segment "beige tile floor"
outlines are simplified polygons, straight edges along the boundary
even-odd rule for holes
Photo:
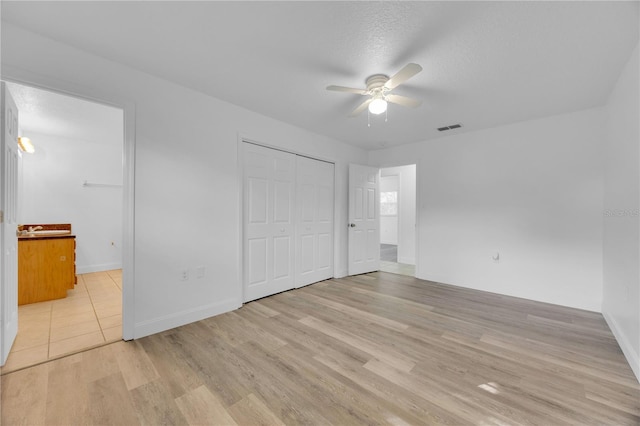
[[[415,265],[405,264],[381,260],[380,265],[380,270],[386,272],[414,277],[415,277]]]
[[[1,370],[2,374],[88,348],[122,339],[122,270],[107,271],[78,275],[78,282],[75,289],[67,291],[67,298],[19,306],[18,313],[19,330],[5,366]]]

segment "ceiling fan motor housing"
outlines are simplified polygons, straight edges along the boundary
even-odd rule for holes
[[[374,74],[366,79],[367,91],[372,95],[378,93],[383,94],[384,90],[384,85],[389,79],[388,75],[378,74]]]

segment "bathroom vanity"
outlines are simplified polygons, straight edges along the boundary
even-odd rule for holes
[[[71,224],[18,225],[18,305],[21,305],[55,299],[66,298],[68,289],[73,289],[77,281],[75,269],[75,236],[71,232]]]

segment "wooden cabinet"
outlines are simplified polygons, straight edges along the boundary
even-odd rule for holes
[[[73,289],[76,283],[75,264],[75,236],[69,235],[62,236],[38,237],[20,237],[18,243],[18,304],[20,305],[48,300],[63,298],[67,296],[67,290]]]

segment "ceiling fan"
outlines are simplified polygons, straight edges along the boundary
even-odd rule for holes
[[[420,106],[422,102],[418,100],[403,96],[391,94],[391,91],[421,71],[423,67],[414,63],[409,63],[394,75],[390,79],[387,75],[377,74],[371,76],[366,79],[366,89],[360,89],[331,85],[326,87],[327,90],[353,93],[370,97],[349,114],[350,118],[358,115],[368,107],[370,113],[375,114],[380,114],[386,111],[388,102],[413,108]]]

